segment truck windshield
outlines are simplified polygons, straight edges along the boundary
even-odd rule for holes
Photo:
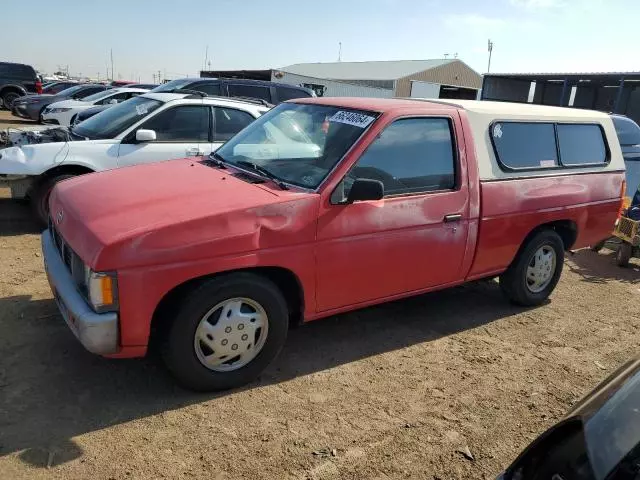
[[[191,84],[199,80],[197,79],[177,79],[155,87],[152,91],[155,92],[169,92],[175,89],[183,88],[187,85]]]
[[[82,122],[72,129],[73,134],[89,139],[110,139],[115,137],[131,126],[136,123],[161,106],[164,103],[157,100],[139,96],[122,103],[109,108]]]
[[[335,165],[376,119],[379,114],[333,106],[284,103],[263,115],[217,150],[216,156],[246,169],[247,162],[258,166],[285,182],[302,187],[316,189]]]

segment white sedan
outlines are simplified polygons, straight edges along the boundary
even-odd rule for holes
[[[148,89],[136,88],[113,88],[88,96],[81,100],[66,100],[54,103],[45,108],[42,114],[42,119],[45,124],[52,124],[64,126],[68,126],[72,125],[76,115],[82,111],[97,105],[105,105],[121,103],[129,99],[149,91]]]

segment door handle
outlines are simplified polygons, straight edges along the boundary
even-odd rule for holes
[[[444,222],[447,223],[457,222],[461,220],[462,218],[462,214],[449,214],[451,215],[446,215],[444,218]]]

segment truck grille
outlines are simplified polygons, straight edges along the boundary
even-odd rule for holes
[[[84,264],[80,258],[64,240],[55,227],[51,217],[49,217],[48,224],[55,245],[64,263],[71,274],[76,284],[81,292],[86,296],[86,289],[84,283]]]

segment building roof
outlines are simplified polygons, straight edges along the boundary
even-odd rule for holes
[[[347,80],[395,80],[419,72],[432,69],[455,61],[455,59],[433,59],[429,60],[404,60],[382,61],[348,62],[306,63],[295,64],[280,68],[285,72],[324,79]]]

